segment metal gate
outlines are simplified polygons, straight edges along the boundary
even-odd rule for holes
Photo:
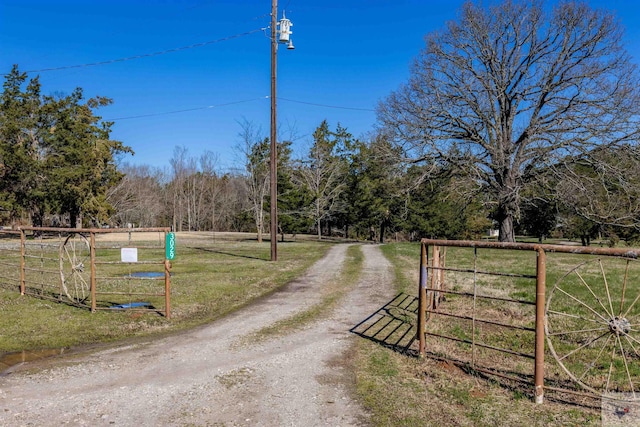
[[[53,300],[89,309],[93,312],[100,310],[112,310],[157,311],[170,318],[170,262],[166,257],[166,237],[170,228],[105,229],[85,229],[30,227],[22,227],[18,230],[0,230],[0,264],[5,272],[0,279],[7,286],[15,287],[22,294]]]
[[[640,398],[640,267],[636,260],[640,251],[629,249],[475,241],[453,241],[422,239],[421,246],[418,322],[419,355],[424,356],[428,345],[432,353],[435,340],[449,342],[437,350],[446,358],[452,358],[472,366],[475,370],[519,381],[534,381],[535,403],[542,403],[545,389],[581,394],[626,393],[633,399]],[[446,248],[467,248],[467,254],[457,253],[464,261],[456,262]],[[522,360],[533,361],[533,376],[525,369]],[[550,264],[547,254],[575,254],[576,258],[558,255]],[[545,341],[552,360],[545,363]],[[552,275],[554,280],[547,292],[546,284]],[[532,255],[515,255],[515,251]],[[548,262],[553,272],[548,273]]]

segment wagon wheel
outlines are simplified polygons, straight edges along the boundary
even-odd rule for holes
[[[68,236],[60,247],[59,252],[61,287],[61,294],[63,293],[74,303],[84,303],[89,296],[90,292],[90,245],[86,237],[80,234],[73,234]]]
[[[629,393],[630,398],[640,400],[640,266],[636,260],[596,259],[581,264],[572,269],[559,279],[549,294],[545,312],[545,331],[549,348],[562,369],[583,388],[597,394],[604,393]]]

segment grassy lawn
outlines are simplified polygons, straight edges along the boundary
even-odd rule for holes
[[[392,350],[366,340],[358,340],[356,354],[357,390],[378,426],[511,426],[516,425],[601,426],[599,398],[584,398],[547,390],[545,403],[537,406],[533,401],[533,360],[483,349],[475,349],[475,365],[471,365],[472,345],[427,336],[427,357],[421,360]],[[625,391],[625,380],[630,375],[638,388],[638,344],[621,339],[629,366],[625,367],[616,344],[599,338],[603,324],[609,313],[626,314],[632,328],[639,323],[640,303],[635,299],[640,291],[640,275],[636,262],[565,254],[547,254],[547,300],[552,293],[551,310],[560,313],[548,316],[556,334],[552,339],[565,367],[587,385],[601,386],[608,376]],[[474,329],[470,320],[434,315],[427,325],[427,331],[474,341],[533,355],[534,333],[477,323]],[[446,267],[471,268],[509,273],[535,274],[536,254],[528,252],[482,250],[447,248]],[[519,277],[477,275],[446,272],[446,288],[462,293],[477,290],[477,294],[533,302],[535,298],[535,280]],[[420,244],[396,243],[383,246],[384,253],[393,263],[396,275],[396,291],[417,296]],[[535,327],[534,306],[478,298],[475,304],[476,317],[523,327]],[[579,389],[558,363],[546,344],[545,367],[545,384]],[[462,295],[447,294],[439,309],[459,316],[470,315],[474,307],[473,298]],[[472,368],[497,369],[526,380],[517,382],[485,374]]]
[[[167,319],[156,313],[144,313],[124,310],[120,311],[90,311],[54,301],[19,295],[14,286],[0,286],[0,353],[39,349],[55,349],[155,335],[181,330],[210,322],[278,289],[299,275],[325,254],[331,244],[312,241],[301,241],[278,243],[278,262],[270,262],[270,245],[269,241],[259,244],[254,240],[189,239],[178,237],[177,257],[172,264],[171,318]],[[113,254],[99,254],[99,259],[108,261]]]

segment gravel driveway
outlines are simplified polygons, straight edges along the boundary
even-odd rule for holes
[[[364,271],[357,285],[340,303],[331,315],[287,335],[249,344],[242,337],[321,301],[322,286],[338,274],[348,246],[338,245],[301,277],[274,295],[221,320],[193,331],[145,343],[99,351],[91,354],[60,359],[48,367],[16,372],[0,378],[0,425],[5,426],[107,426],[355,426],[368,425],[368,416],[352,397],[352,377],[344,361],[354,340],[361,339],[350,333],[349,329],[390,299],[392,292],[392,269],[376,245],[361,246],[365,256]]]

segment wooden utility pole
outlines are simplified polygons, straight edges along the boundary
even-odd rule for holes
[[[277,47],[278,43],[277,34],[277,0],[272,0],[271,25],[271,93],[270,97],[271,101],[270,140],[270,219],[271,261],[277,261],[277,190],[277,152],[276,129],[276,83],[277,61]]]

